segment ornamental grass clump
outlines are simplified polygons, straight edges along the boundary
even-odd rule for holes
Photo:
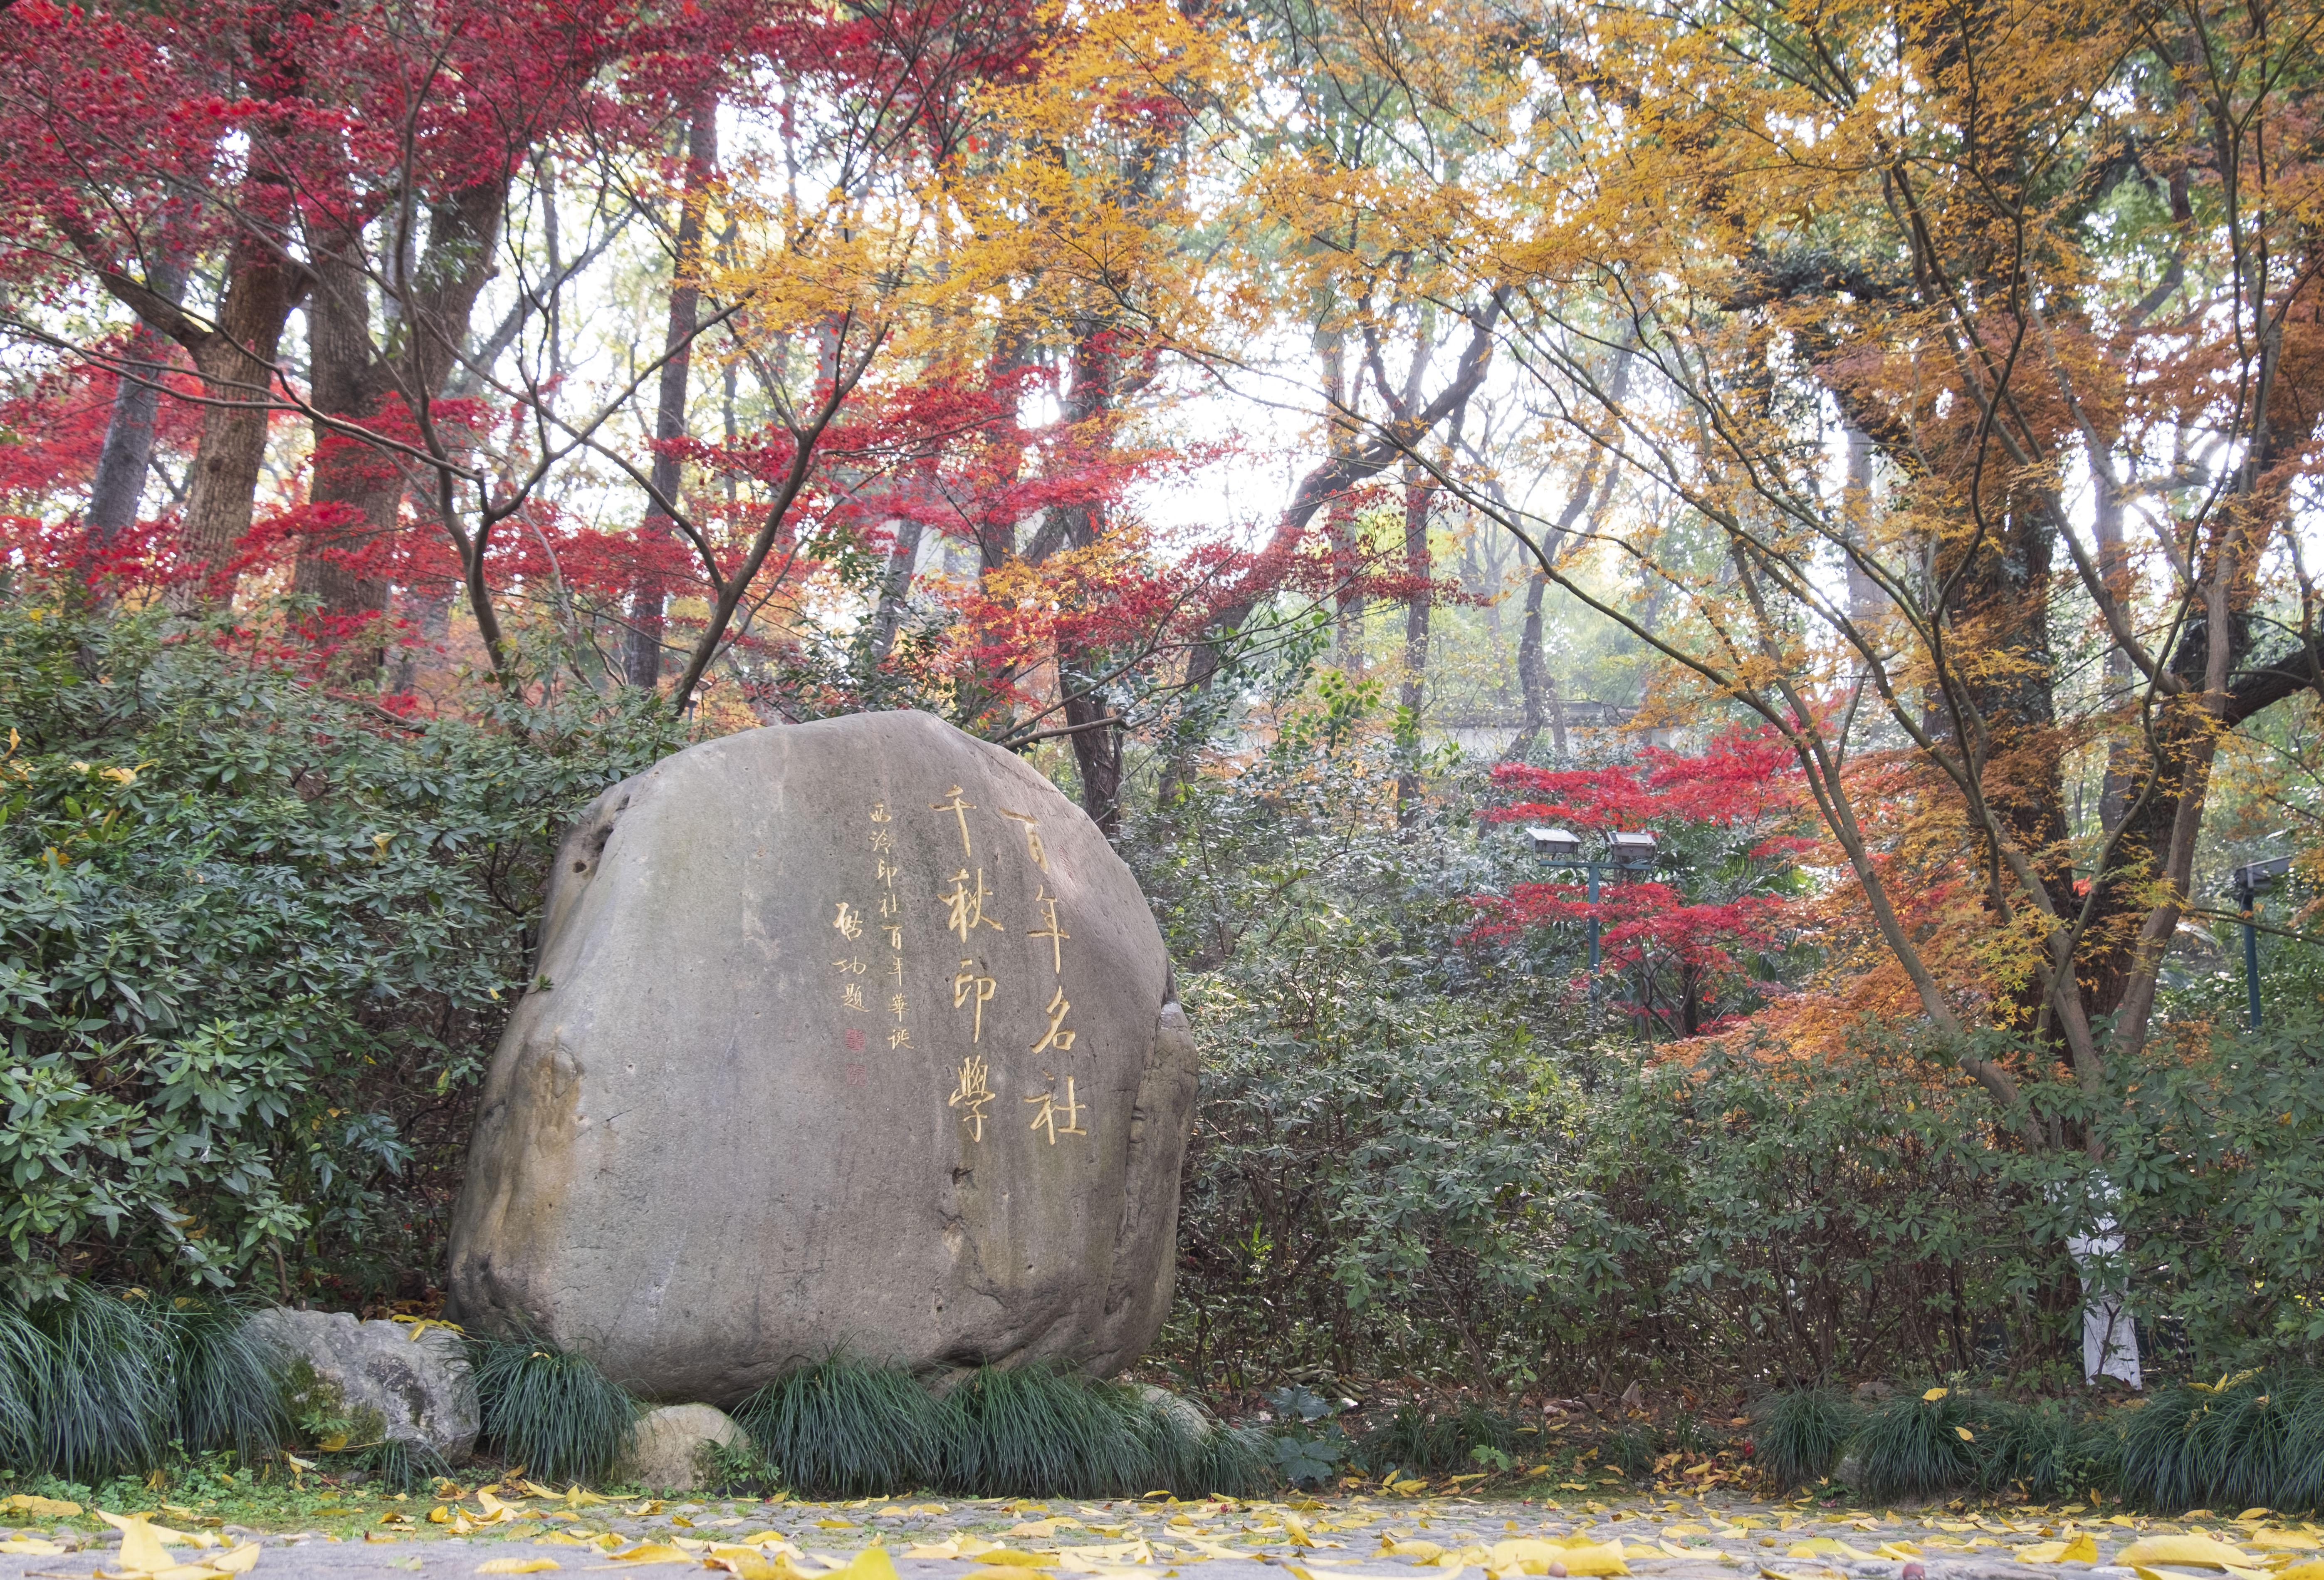
[[[637,1403],[591,1361],[539,1336],[519,1335],[468,1338],[467,1344],[481,1409],[481,1435],[512,1463],[524,1465],[531,1476],[541,1481],[595,1483],[605,1479],[623,1453],[638,1413]]]
[[[2164,1387],[2126,1418],[2120,1436],[2121,1488],[2128,1501],[2160,1511],[2175,1512],[2195,1507],[2263,1507],[2286,1512],[2324,1509],[2324,1375],[2312,1369],[2283,1367],[2242,1373],[2214,1383],[2181,1382]]]
[[[770,1381],[751,1396],[734,1413],[737,1422],[788,1486],[812,1497],[854,1497],[933,1484],[939,1479],[938,1405],[907,1371],[831,1358]]]
[[[1995,1493],[2015,1492],[2040,1501],[2061,1500],[2082,1492],[2116,1487],[2121,1471],[2121,1440],[2115,1428],[2086,1409],[2065,1401],[2045,1399],[2025,1406],[1997,1401],[1988,1412],[1990,1427],[1978,1437],[1983,1489]]]
[[[1754,1462],[1774,1487],[1784,1492],[1825,1481],[1838,1464],[1849,1441],[1864,1423],[1865,1410],[1844,1392],[1831,1386],[1784,1390],[1763,1398],[1753,1411],[1752,1453]]]
[[[1148,1442],[1141,1440],[1139,1402],[1130,1389],[1074,1377],[1043,1365],[1013,1368],[982,1367],[942,1399],[945,1483],[975,1496],[1043,1495],[1082,1497],[1133,1496],[1154,1486],[1152,1478],[1162,1472]]]
[[[840,1497],[894,1493],[922,1486],[973,1496],[1126,1497],[1162,1489],[1183,1495],[1250,1495],[1275,1483],[1263,1435],[1220,1424],[1194,1402],[1156,1390],[1138,1389],[1043,1366],[979,1368],[938,1397],[906,1370],[834,1357],[768,1383],[737,1409],[735,1418],[786,1485],[810,1496]]]
[[[1976,1400],[1962,1391],[1934,1387],[1919,1395],[1901,1394],[1873,1410],[1852,1443],[1863,1468],[1859,1492],[1875,1498],[1933,1496],[1976,1485],[1980,1478],[1980,1457],[1976,1445],[1981,1413]]]
[[[76,1282],[28,1307],[0,1307],[0,1458],[17,1471],[92,1483],[115,1474],[149,1473],[178,1452],[230,1451],[247,1461],[273,1451],[287,1429],[280,1379],[267,1353],[245,1336],[241,1310],[226,1302],[196,1298],[164,1298],[139,1289],[110,1290]]]

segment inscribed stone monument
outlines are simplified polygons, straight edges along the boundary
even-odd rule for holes
[[[695,745],[598,797],[565,838],[549,890],[535,982],[513,1014],[487,1078],[451,1240],[450,1315],[483,1328],[528,1327],[595,1359],[616,1380],[650,1397],[731,1403],[786,1370],[839,1353],[928,1372],[1035,1358],[1110,1374],[1149,1344],[1168,1308],[1178,1179],[1193,1106],[1195,1058],[1158,932],[1131,874],[1082,811],[1019,758],[918,712],[890,712],[753,731]]]

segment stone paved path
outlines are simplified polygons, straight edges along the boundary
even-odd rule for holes
[[[2314,1561],[2323,1535],[2315,1524],[2251,1515],[2158,1520],[2080,1507],[1906,1511],[1764,1503],[1722,1498],[1572,1502],[1463,1497],[1304,1499],[1290,1502],[874,1500],[851,1503],[501,1499],[489,1491],[455,1504],[413,1501],[396,1522],[263,1535],[230,1525],[210,1533],[220,1548],[172,1547],[167,1580],[206,1580],[203,1560],[240,1543],[258,1542],[254,1576],[511,1573],[505,1560],[549,1559],[562,1572],[675,1574],[713,1566],[782,1580],[807,1580],[848,1569],[847,1580],[887,1580],[879,1558],[854,1563],[869,1548],[881,1548],[903,1580],[1061,1580],[1082,1574],[1176,1580],[1485,1580],[1514,1554],[1504,1542],[1552,1542],[1572,1553],[1574,1575],[1607,1571],[1615,1543],[1624,1572],[1654,1580],[1912,1580],[1911,1565],[1931,1580],[2134,1580],[2134,1571],[2110,1561],[2135,1538],[2159,1534],[2209,1533],[2248,1557],[2247,1580]],[[88,1514],[0,1532],[1,1580],[121,1574],[121,1537]],[[2082,1534],[2091,1538],[2098,1561],[2038,1561]],[[2238,1580],[2218,1570],[2145,1566],[2157,1580]],[[2317,1580],[2320,1567],[2284,1580]]]

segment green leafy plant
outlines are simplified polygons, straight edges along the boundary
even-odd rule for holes
[[[1288,1484],[1315,1486],[1329,1480],[1351,1454],[1351,1445],[1343,1428],[1330,1417],[1336,1412],[1330,1401],[1305,1387],[1284,1387],[1268,1395],[1269,1409],[1279,1424],[1269,1440],[1276,1471]]]
[[[481,1435],[513,1463],[522,1463],[537,1479],[553,1483],[603,1481],[625,1450],[639,1411],[635,1400],[587,1358],[540,1337],[470,1335],[467,1344],[481,1409]]]
[[[1783,1390],[1761,1399],[1753,1411],[1753,1461],[1775,1489],[1784,1491],[1824,1481],[1840,1460],[1849,1441],[1863,1422],[1864,1411],[1845,1392],[1829,1386]]]

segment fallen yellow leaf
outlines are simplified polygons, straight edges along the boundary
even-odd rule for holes
[[[31,1494],[17,1493],[0,1500],[0,1511],[25,1513],[42,1518],[60,1517],[67,1518],[78,1516],[83,1512],[83,1506],[77,1502]]]
[[[1975,1442],[1974,1433],[1965,1427],[1957,1426],[1954,1429],[1958,1437],[1964,1442]]]
[[[2317,1552],[2324,1548],[2316,1538],[2278,1529],[2267,1529],[2255,1532],[2246,1539],[2246,1545],[2265,1551],[2295,1552]]]
[[[489,1560],[479,1566],[475,1572],[478,1574],[527,1574],[558,1569],[561,1566],[554,1559],[544,1556],[527,1558],[508,1557]]]
[[[975,1555],[986,1566],[1021,1568],[1054,1567],[1056,1562],[1055,1555],[1019,1551],[995,1546]]]
[[[57,1556],[67,1550],[57,1543],[41,1538],[18,1538],[0,1542],[0,1554],[29,1556]]]
[[[2144,1538],[2126,1547],[2116,1557],[2116,1564],[2135,1567],[2160,1564],[2224,1568],[2254,1566],[2256,1560],[2238,1548],[2208,1536],[2161,1535]]]
[[[670,1543],[643,1543],[635,1548],[609,1555],[613,1561],[619,1563],[650,1564],[675,1562],[692,1564],[696,1561],[694,1556]]]
[[[164,1549],[165,1540],[183,1540],[179,1533],[152,1525],[143,1515],[120,1516],[99,1511],[99,1517],[123,1532],[123,1541],[116,1560],[121,1569],[132,1573],[153,1575],[182,1566]]]
[[[1626,1575],[1630,1574],[1619,1542],[1600,1546],[1567,1547],[1557,1560],[1563,1564],[1570,1576],[1594,1576]]]
[[[1948,1396],[1950,1391],[1943,1387],[1932,1387],[1923,1393],[1923,1398],[1925,1402],[1934,1402]]]

